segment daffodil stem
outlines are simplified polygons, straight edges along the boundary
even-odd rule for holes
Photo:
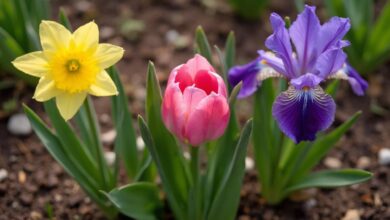
[[[106,190],[111,190],[108,187],[106,180],[107,180],[106,171],[105,173],[106,167],[104,163],[103,147],[100,140],[99,136],[100,132],[97,123],[96,115],[92,106],[92,103],[89,97],[87,97],[84,103],[84,106],[86,110],[87,116],[88,121],[91,133],[92,139],[94,141],[95,155],[98,157],[96,158],[98,165],[98,170],[100,171],[103,187]]]

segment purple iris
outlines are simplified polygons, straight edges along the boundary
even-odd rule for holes
[[[229,70],[229,80],[231,84],[235,85],[242,81],[243,85],[238,97],[242,98],[253,94],[261,84],[261,81],[271,77],[285,77],[289,82],[289,88],[278,96],[274,102],[272,112],[281,130],[289,137],[297,143],[306,140],[313,141],[317,132],[327,129],[333,123],[336,108],[335,103],[331,96],[325,93],[319,84],[328,79],[343,79],[348,80],[354,92],[358,95],[363,95],[368,86],[367,82],[346,62],[346,55],[343,51],[343,47],[348,46],[349,42],[342,39],[350,28],[350,22],[348,18],[333,17],[326,23],[321,25],[315,13],[315,7],[305,6],[304,10],[292,24],[290,28],[286,29],[284,20],[276,13],[271,14],[270,19],[274,33],[266,39],[265,45],[273,52],[260,51],[257,59],[243,66],[235,66]]]

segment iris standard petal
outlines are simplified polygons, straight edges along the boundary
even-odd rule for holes
[[[304,11],[298,15],[297,19],[292,24],[289,30],[290,35],[296,49],[300,68],[301,72],[310,71],[314,61],[312,61],[316,59],[316,55],[318,35],[321,27],[320,22],[318,18],[315,13],[315,7],[307,6],[306,4]]]
[[[39,28],[39,32],[41,43],[43,50],[54,50],[64,48],[68,46],[72,38],[72,33],[71,35],[70,31],[60,24],[56,22],[44,20],[40,24]]]
[[[17,69],[28,74],[36,77],[40,77],[47,73],[49,68],[49,65],[47,61],[43,52],[41,51],[35,51],[37,52],[32,52],[16,58],[12,63]]]
[[[214,94],[216,93],[212,93],[203,99],[189,117],[186,125],[185,132],[187,137],[190,144],[195,146],[207,141],[213,140],[221,136],[225,129],[229,120],[230,114],[229,107],[226,98],[220,95]]]
[[[317,132],[327,129],[332,123],[334,119],[335,111],[336,106],[332,98],[328,95],[318,86],[314,89],[306,90],[297,90],[291,85],[288,90],[280,94],[277,98],[273,106],[273,116],[276,120],[281,130],[296,143],[306,140],[310,141],[314,140]]]
[[[263,50],[259,50],[258,53],[260,57],[261,62],[262,62],[267,65],[274,69],[275,71],[288,77],[288,75],[286,75],[286,71],[282,60],[273,53],[271,52],[267,52]]]
[[[41,77],[35,90],[35,92],[33,98],[38,101],[43,102],[48,100],[60,94],[61,93],[55,86],[55,82],[47,77],[43,76],[45,77]]]
[[[95,58],[98,63],[99,66],[103,69],[105,69],[111,66],[120,60],[123,56],[124,52],[123,48],[114,45],[108,44],[102,43],[104,44],[99,44],[95,53]]]
[[[99,36],[99,32],[98,27],[95,22],[92,21],[80,27],[73,33],[74,39],[76,46],[84,50],[94,50],[98,46]]]
[[[286,71],[286,75],[288,78],[292,78],[298,75],[296,64],[296,62],[292,56],[292,48],[289,35],[287,30],[284,26],[285,23],[281,17],[275,13],[272,13],[270,17],[271,23],[273,25],[274,33],[266,39],[265,45],[271,50],[275,52],[278,57],[280,57],[284,64],[284,67]]]
[[[62,117],[66,120],[68,120],[74,116],[83,103],[87,95],[87,93],[86,92],[74,93],[67,93],[63,92],[56,97],[56,104]]]
[[[317,74],[324,79],[327,78],[330,74],[334,73],[339,70],[343,66],[345,62],[347,57],[345,53],[344,53],[342,49],[329,49],[320,55],[317,60],[314,69],[315,69]]]
[[[90,87],[88,91],[89,93],[95,96],[107,96],[118,95],[118,92],[115,84],[111,78],[105,70],[104,70],[97,74],[95,83],[93,83]]]
[[[320,30],[319,39],[316,43],[318,46],[318,53],[321,53],[333,47],[338,42],[342,40],[342,39],[349,30],[351,26],[349,18],[332,17],[329,21],[322,25]]]
[[[228,77],[229,83],[234,86],[235,86],[242,81],[243,83],[240,91],[238,95],[239,98],[243,98],[249,96],[255,92],[259,83],[257,80],[257,74],[259,74],[261,68],[260,59],[261,58],[257,58],[249,63],[244,65],[234,67],[229,70]]]

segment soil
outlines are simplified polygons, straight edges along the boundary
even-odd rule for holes
[[[224,1],[203,1],[209,3],[216,2],[218,6],[206,5],[194,0],[163,0],[123,1],[117,0],[105,1],[101,0],[91,1],[53,0],[53,18],[57,16],[59,6],[63,7],[75,28],[93,18],[100,25],[101,40],[119,45],[125,48],[126,52],[123,60],[118,64],[134,115],[143,112],[145,92],[145,77],[147,61],[151,60],[155,62],[159,78],[164,83],[171,69],[189,59],[193,54],[193,36],[196,26],[202,25],[212,43],[222,47],[229,31],[234,30],[237,40],[237,62],[241,63],[255,58],[257,50],[262,48],[265,39],[271,32],[268,20],[269,12],[273,11],[296,18],[293,1],[273,1],[260,20],[255,22],[248,22],[234,16]],[[356,124],[327,156],[339,159],[342,163],[341,168],[359,167],[359,159],[366,157],[370,160],[365,169],[375,174],[371,181],[354,186],[333,189],[309,190],[297,201],[288,200],[277,206],[268,206],[260,196],[256,171],[250,171],[246,174],[237,219],[243,220],[254,219],[342,219],[349,212],[357,211],[361,219],[390,219],[390,167],[378,164],[378,151],[382,148],[390,148],[390,115],[389,110],[380,115],[372,113],[369,106],[374,102],[386,109],[390,109],[390,63],[386,63],[369,75],[370,87],[368,94],[363,97],[357,97],[350,90],[346,84],[342,84],[336,99],[338,107],[334,125],[338,125],[358,110],[363,110],[363,115]],[[6,129],[7,117],[0,117],[0,167],[8,170],[8,177],[0,183],[0,219],[48,219],[51,215],[58,219],[104,219],[104,217],[78,186],[50,156],[35,135],[20,137],[10,135]],[[104,132],[113,126],[107,118],[110,112],[107,97],[94,100]],[[29,88],[22,88],[21,101],[32,107],[44,117],[40,104],[31,100],[33,90]],[[135,34],[126,32],[126,23],[130,21],[141,21],[142,30]],[[167,32],[174,33],[179,33],[182,42],[179,46],[167,41]],[[244,109],[240,115],[243,120],[247,117],[250,110]],[[320,7],[319,14],[324,16],[324,12]],[[317,168],[326,167],[322,162]],[[14,93],[14,89],[6,92]],[[2,95],[1,100],[6,96]]]

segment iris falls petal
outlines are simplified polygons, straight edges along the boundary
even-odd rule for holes
[[[332,123],[334,119],[336,105],[333,99],[328,95],[318,86],[314,89],[300,90],[296,90],[294,86],[290,86],[288,90],[280,94],[277,98],[272,108],[273,115],[282,131],[296,143],[306,140],[310,141],[314,140],[317,132],[327,129]]]

